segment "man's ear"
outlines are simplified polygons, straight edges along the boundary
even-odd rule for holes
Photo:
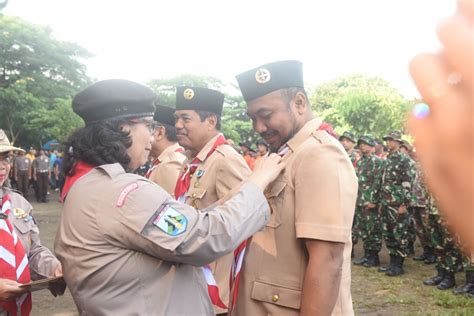
[[[308,110],[308,101],[304,93],[298,91],[294,97],[293,101],[295,105],[297,112],[302,115],[306,113]]]
[[[209,126],[209,130],[211,129],[215,129],[217,124],[217,116],[214,114],[213,114],[206,118],[207,121]]]
[[[155,130],[154,137],[155,141],[159,141],[163,139],[166,135],[165,127],[163,126],[158,126]]]

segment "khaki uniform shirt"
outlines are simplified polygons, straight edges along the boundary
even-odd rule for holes
[[[203,209],[215,203],[226,196],[231,190],[235,188],[250,175],[251,171],[242,156],[229,145],[225,144],[219,146],[208,158],[207,156],[212,147],[219,136],[219,134],[210,140],[198,154],[197,156],[202,162],[198,167],[191,178],[190,187],[186,195],[186,203],[198,209]],[[215,279],[218,285],[220,297],[223,303],[228,305],[229,293],[229,283],[230,271],[233,259],[233,253],[230,253],[210,265]],[[227,310],[215,307],[215,313],[225,313]]]
[[[32,207],[30,203],[19,194],[7,188],[0,188],[0,200],[5,194],[10,194],[12,208],[8,218],[24,248],[29,260],[31,279],[34,280],[38,280],[53,276],[60,263],[54,256],[49,249],[41,245],[38,228],[33,217],[29,218],[27,217],[32,215]],[[0,315],[4,315],[4,313],[0,305]],[[13,211],[17,208],[23,210],[15,212]],[[22,214],[15,217],[14,213]]]
[[[38,156],[33,162],[33,167],[35,170],[35,172],[47,172],[49,169],[49,158],[48,158],[44,156]]]
[[[179,203],[158,185],[138,175],[126,173],[119,163],[98,166],[76,181],[70,190],[65,201],[61,219],[55,242],[55,251],[63,266],[64,277],[81,315],[213,315],[213,309],[207,291],[207,286],[200,266],[207,264],[232,251],[241,242],[264,226],[269,216],[269,207],[261,190],[252,183],[246,183],[229,202],[201,212],[183,203]]]
[[[155,166],[151,173],[149,177],[150,180],[158,184],[166,191],[171,195],[174,195],[174,192],[179,175],[183,164],[186,159],[186,157],[183,153],[175,151],[181,148],[177,142],[176,144],[172,145],[167,148],[161,153],[157,159],[159,160],[159,164]]]
[[[17,156],[15,159],[15,167],[17,171],[29,171],[31,165],[31,161],[25,156]]]
[[[299,315],[303,283],[308,261],[305,239],[311,239],[345,243],[344,258],[339,293],[333,315],[353,315],[353,311],[350,287],[351,283],[350,265],[351,245],[351,229],[357,195],[357,178],[352,165],[344,149],[337,140],[324,131],[316,131],[322,122],[318,119],[313,119],[305,124],[303,128],[287,143],[290,151],[283,158],[287,163],[284,172],[267,188],[266,195],[272,210],[271,218],[265,230],[254,235],[246,251],[242,269],[236,308],[232,315],[242,316],[279,315]]]

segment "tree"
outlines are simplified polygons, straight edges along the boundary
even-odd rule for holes
[[[361,75],[349,75],[351,76],[342,77],[320,85],[315,88],[311,98],[313,106],[313,110],[324,120],[332,124],[340,135],[344,130],[350,130],[358,135],[369,134],[376,136],[381,136],[395,129],[404,130],[405,114],[409,106],[409,102],[407,102],[397,90],[390,86],[388,82],[381,78]]]
[[[24,143],[28,140],[38,143],[43,139],[42,130],[32,130],[32,125],[28,123],[29,116],[33,113],[51,113],[47,110],[53,109],[58,99],[68,99],[91,81],[86,74],[86,68],[80,59],[89,57],[90,53],[76,44],[60,41],[53,38],[49,28],[35,25],[14,17],[0,15],[0,113],[0,126],[6,130],[13,141],[20,137],[20,142]]]

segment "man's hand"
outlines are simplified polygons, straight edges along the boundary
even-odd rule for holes
[[[376,206],[376,204],[369,202],[366,204],[366,207],[369,209],[375,208]]]
[[[6,279],[0,279],[0,301],[4,301],[12,299],[18,296],[27,291],[27,289],[25,288],[19,288],[20,284],[14,281]]]
[[[398,214],[405,214],[407,211],[407,207],[404,205],[400,205],[398,209]]]
[[[57,281],[50,283],[49,288],[49,289],[53,296],[62,296],[64,293],[66,288],[66,284],[63,278]],[[53,276],[58,277],[63,275],[61,263],[56,269]]]

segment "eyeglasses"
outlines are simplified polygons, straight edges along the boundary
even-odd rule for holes
[[[155,131],[160,125],[156,122],[155,121],[143,118],[137,118],[139,119],[134,119],[130,120],[131,123],[136,124],[144,124],[146,125],[148,129],[150,134],[153,134]]]
[[[10,156],[6,155],[2,156],[0,156],[0,163],[2,163],[6,165],[7,165],[11,164],[12,160],[12,158]]]

